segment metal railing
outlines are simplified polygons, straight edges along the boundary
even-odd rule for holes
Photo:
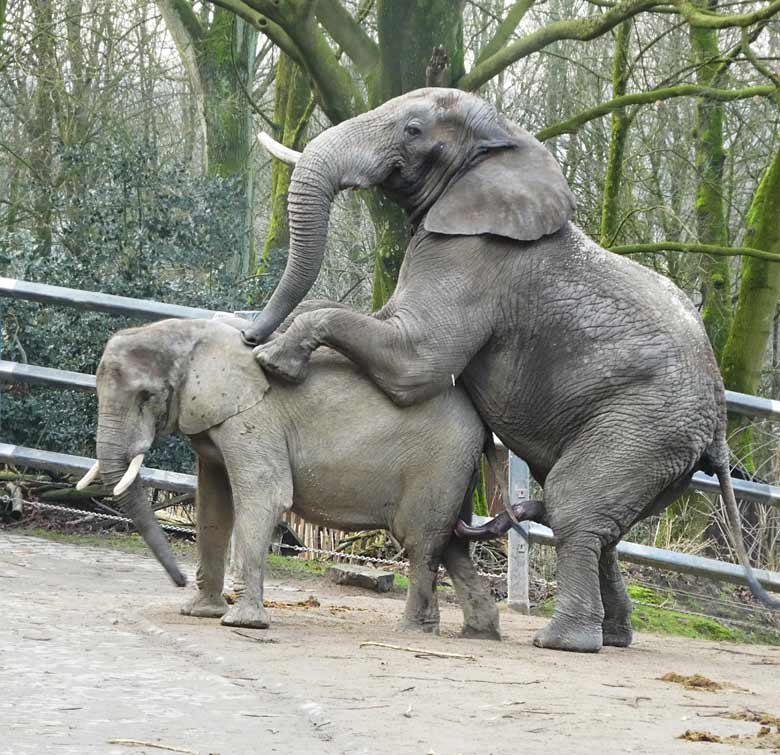
[[[34,283],[0,277],[0,296],[85,309],[152,320],[174,317],[194,319],[207,319],[232,314],[227,313]],[[634,563],[741,584],[745,584],[742,569],[739,565],[622,541],[618,547],[619,558]],[[553,532],[539,524],[524,523],[520,532],[511,529],[509,539],[508,602],[514,609],[529,610],[529,577],[528,548],[531,543],[554,544]],[[95,377],[91,375],[0,360],[0,383],[23,383],[86,391],[95,391]],[[91,459],[0,443],[0,462],[56,471],[83,474],[95,461]],[[746,416],[756,416],[780,421],[780,401],[727,391],[727,404],[730,412]],[[195,476],[143,467],[140,476],[143,484],[169,491],[192,492],[196,486]],[[780,487],[738,479],[733,479],[734,489],[739,498],[780,507]],[[527,464],[510,453],[509,485],[513,501],[528,497],[530,479]],[[690,486],[708,493],[719,493],[718,479],[698,472]],[[780,574],[761,570],[756,575],[768,589],[780,592]]]

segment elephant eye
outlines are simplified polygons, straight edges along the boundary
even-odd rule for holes
[[[421,135],[422,131],[419,127],[413,124],[407,124],[404,129],[405,136],[412,138],[416,137]]]

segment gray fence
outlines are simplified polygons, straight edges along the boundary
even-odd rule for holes
[[[0,296],[130,316],[146,320],[157,320],[170,317],[205,319],[231,314],[226,313],[40,284],[0,277]],[[742,568],[734,564],[622,541],[618,548],[619,557],[629,562],[731,582],[745,584]],[[529,579],[528,556],[530,543],[554,544],[553,534],[547,527],[526,522],[519,530],[512,530],[509,537],[508,602],[515,610],[529,610]],[[0,383],[24,383],[87,391],[95,391],[95,377],[91,375],[0,360]],[[21,447],[0,442],[0,462],[78,474],[85,472],[95,463],[92,459]],[[730,413],[780,420],[780,401],[727,391],[727,403]],[[192,492],[197,482],[193,476],[142,467],[140,477],[145,485],[171,491]],[[780,507],[780,487],[734,479],[734,489],[739,498]],[[514,502],[529,496],[530,478],[528,468],[522,460],[510,454],[509,489]],[[699,472],[694,476],[692,487],[705,492],[719,493],[717,479]],[[780,592],[780,574],[758,570],[757,577],[768,589]]]

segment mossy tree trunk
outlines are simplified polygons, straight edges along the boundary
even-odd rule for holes
[[[723,103],[706,97],[699,98],[696,105],[695,160],[698,183],[695,204],[696,229],[699,243],[727,246],[728,237],[725,219],[722,187],[725,156],[723,142]],[[728,258],[703,255],[702,260],[703,272],[701,284],[702,302],[702,318],[717,357],[719,359],[729,331],[732,316],[730,296],[730,271]],[[697,70],[697,80],[700,85],[717,87],[723,70],[718,43],[717,30],[691,26],[689,34]],[[698,0],[697,4],[704,9],[715,10],[714,0]]]
[[[38,66],[32,98],[32,116],[29,122],[27,136],[29,143],[29,162],[34,182],[33,210],[35,221],[34,233],[39,254],[48,257],[52,251],[53,185],[53,153],[52,149],[55,109],[55,102],[58,96],[57,86],[60,79],[55,56],[55,39],[52,0],[33,0],[31,4],[35,31],[33,43]]]
[[[275,78],[274,137],[286,146],[299,151],[304,147],[308,122],[313,108],[313,99],[310,77],[287,54],[281,53],[277,66]],[[289,249],[289,237],[287,199],[292,166],[274,159],[272,170],[272,208],[270,221],[257,271],[260,274],[285,259]]]
[[[625,148],[630,126],[631,118],[625,108],[611,112],[611,134],[603,198],[600,236],[601,244],[607,246],[615,243],[619,224],[620,200]],[[619,97],[626,94],[629,75],[628,56],[630,36],[634,22],[630,19],[623,22],[618,28],[616,36],[612,73],[613,97]]]
[[[772,334],[780,290],[780,263],[746,257],[742,259],[738,303],[729,334],[721,358],[721,367],[726,387],[739,392],[754,393],[758,390],[768,343]],[[755,192],[747,218],[746,246],[780,254],[780,150],[778,150]],[[750,469],[753,464],[750,433],[746,430],[734,436],[733,449],[739,460]],[[729,429],[735,430],[742,424],[742,420],[733,418]]]
[[[246,275],[255,263],[255,246],[253,228],[254,176],[249,156],[253,139],[251,109],[243,89],[252,85],[254,76],[257,36],[257,29],[230,11],[216,7],[209,19],[197,16],[189,0],[158,0],[158,4],[182,58],[198,107],[198,113],[205,135],[206,154],[204,168],[207,174],[238,181],[240,200],[235,208],[235,221],[243,230],[242,241],[230,262],[230,269],[237,275]]]
[[[464,74],[462,13],[464,0],[377,0],[377,28],[379,44],[379,69],[376,84],[369,87],[369,106],[374,107],[403,93],[426,86],[433,50],[441,47],[448,58],[446,67],[434,73],[437,86],[450,86]],[[377,238],[373,283],[372,308],[376,310],[382,307],[393,293],[410,234],[409,224],[403,211],[378,190],[372,190],[368,203]]]
[[[362,25],[372,9],[372,0],[360,0],[354,16],[342,0],[209,0],[210,4],[227,7],[263,33],[309,72],[320,107],[334,125],[397,95],[423,85],[432,49],[442,46],[450,59],[447,76],[436,79],[436,85],[448,85],[474,92],[516,62],[555,45],[562,40],[589,41],[606,34],[626,20],[653,9],[654,0],[625,0],[581,17],[573,17],[570,2],[567,11],[539,28],[518,35],[518,27],[534,0],[524,0],[497,4],[498,12],[483,4],[476,5],[487,15],[493,15],[497,24],[492,38],[483,45],[469,72],[465,70],[463,47],[463,0],[375,0],[376,40]],[[392,203],[374,193],[368,202],[377,231],[377,254],[374,279],[374,307],[380,307],[392,293],[408,235],[404,216]],[[757,26],[780,11],[774,4],[745,13],[722,14],[703,11],[687,2],[678,9],[688,22],[716,35],[718,29]],[[684,86],[667,88],[667,96],[698,96]],[[350,66],[342,64],[333,47],[350,59]],[[558,124],[564,131],[575,132],[577,125]],[[594,111],[585,120],[604,115]],[[763,89],[748,94],[767,95]],[[554,125],[544,137],[554,135]],[[158,2],[180,2],[184,0],[158,0]],[[619,101],[611,109],[624,107]],[[656,93],[641,93],[652,98]]]
[[[725,156],[723,142],[723,104],[714,99],[703,96],[697,100],[694,139],[696,178],[695,217],[698,243],[727,246],[727,237],[722,186]],[[719,361],[729,330],[732,317],[730,295],[730,272],[728,258],[706,254],[701,257],[702,270],[700,287],[702,299],[701,316],[714,351]],[[672,540],[700,540],[710,528],[712,505],[708,499],[691,492],[683,495],[664,514],[663,524]],[[697,66],[697,84],[716,88],[724,70],[720,57],[717,30],[690,25],[689,35],[694,61]],[[700,8],[714,9],[714,0],[694,0]]]

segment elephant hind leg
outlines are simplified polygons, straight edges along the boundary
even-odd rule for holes
[[[495,602],[482,578],[478,574],[470,555],[468,541],[452,536],[444,552],[444,562],[451,579],[464,615],[464,621],[462,633],[464,637],[495,640],[500,640],[499,615]]]
[[[413,544],[401,541],[409,554],[409,583],[404,613],[400,626],[402,630],[407,631],[439,634],[439,620],[440,620],[436,587],[441,550],[441,546],[433,543],[426,543],[424,539]]]
[[[603,548],[599,562],[599,575],[601,595],[604,611],[604,617],[602,625],[603,646],[627,647],[632,643],[633,633],[631,619],[632,605],[626,589],[622,575],[619,570],[616,546],[612,545]]]
[[[603,646],[602,623],[604,619],[604,609],[602,604],[599,577],[599,562],[601,554],[601,544],[598,537],[586,532],[575,532],[565,539],[558,538],[557,551],[557,574],[558,590],[556,594],[554,615],[551,621],[535,635],[533,642],[536,647],[581,652],[597,652]]]

